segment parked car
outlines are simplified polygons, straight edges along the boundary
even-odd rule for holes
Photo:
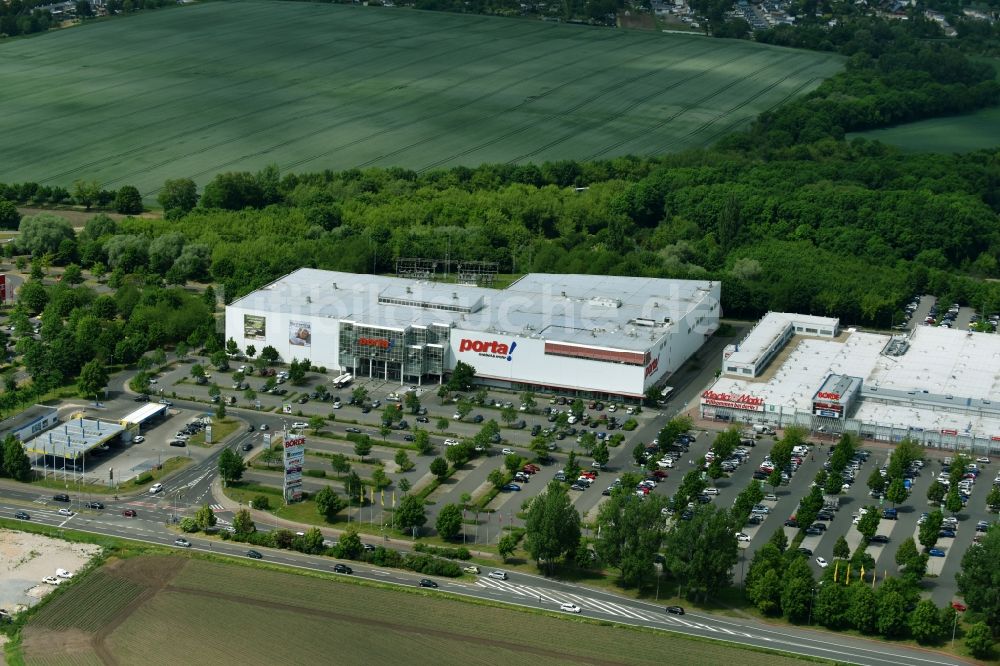
[[[53,501],[62,502],[70,502],[69,494],[61,493],[53,495]]]
[[[74,514],[74,512],[67,508],[62,508],[58,510],[58,514],[62,516],[71,517],[76,514]]]
[[[520,491],[521,487],[517,484],[513,483],[507,483],[500,489],[508,492],[515,491]]]
[[[817,557],[815,561],[819,567],[824,568],[828,567],[829,563],[822,557]]]
[[[137,515],[136,511],[133,509],[126,509],[122,511],[122,516],[127,517],[136,517]]]
[[[478,566],[470,565],[463,568],[463,572],[471,574],[479,574],[480,570]]]
[[[145,437],[141,435],[137,435],[139,436],[135,436],[132,440],[132,442],[137,444],[145,441]]]
[[[57,586],[61,583],[60,579],[54,576],[48,576],[43,578],[42,582],[50,585]]]
[[[945,552],[942,550],[937,548],[933,548],[928,551],[928,554],[932,557],[945,557]]]
[[[103,503],[96,501],[92,501],[86,504],[87,507],[92,509],[103,510],[105,507]]]

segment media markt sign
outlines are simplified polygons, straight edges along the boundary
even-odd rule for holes
[[[283,459],[284,479],[283,488],[285,502],[301,501],[302,497],[302,472],[304,461],[305,438],[299,435],[284,438],[283,445]]]

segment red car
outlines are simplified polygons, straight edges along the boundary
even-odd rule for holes
[[[656,470],[652,472],[652,476],[659,480],[665,479],[669,476],[665,471],[661,470]]]
[[[133,509],[126,509],[122,511],[122,515],[125,517],[136,517],[136,511]]]
[[[965,612],[967,610],[967,606],[957,601],[953,601],[950,606],[957,611],[961,612]]]
[[[597,473],[592,471],[583,471],[580,475],[588,478],[594,481],[597,477]]]
[[[533,474],[539,472],[541,468],[536,465],[528,463],[523,466],[523,471],[527,473]]]

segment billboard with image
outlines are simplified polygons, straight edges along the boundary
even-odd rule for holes
[[[266,337],[266,316],[244,314],[244,338],[249,339],[264,340]]]
[[[294,346],[311,347],[311,322],[297,321],[291,320],[289,323],[289,343]]]

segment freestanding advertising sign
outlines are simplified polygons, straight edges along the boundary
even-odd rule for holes
[[[304,461],[304,451],[305,439],[301,434],[284,438],[283,442],[284,482],[284,497],[286,502],[298,501],[302,499],[302,472]]]
[[[0,274],[0,302],[6,302],[6,278],[5,274]]]

